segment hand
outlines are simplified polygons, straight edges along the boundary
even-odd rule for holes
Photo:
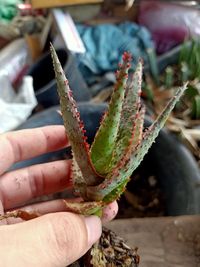
[[[24,160],[52,151],[58,150],[67,146],[68,142],[65,134],[65,130],[63,126],[48,126],[41,128],[17,131],[0,135],[0,213],[2,214],[11,209],[15,209],[19,208],[23,210],[40,212],[39,213],[45,215],[35,219],[24,222],[18,220],[10,219],[1,221],[0,232],[0,252],[1,266],[11,266],[30,267],[34,266],[45,267],[63,267],[73,262],[84,254],[101,235],[101,221],[98,217],[94,216],[85,217],[70,213],[65,211],[65,207],[62,200],[54,200],[31,205],[26,205],[26,203],[36,197],[60,191],[71,186],[69,178],[70,170],[70,161],[62,160],[49,163],[35,165],[22,169],[6,172],[14,163]],[[104,210],[104,219],[110,220],[117,214],[117,204],[113,203]]]

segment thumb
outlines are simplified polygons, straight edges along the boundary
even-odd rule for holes
[[[101,222],[99,218],[95,216],[85,217],[70,213],[63,212],[61,213],[55,213],[42,216],[33,220],[13,225],[1,226],[0,231],[0,257],[2,266],[11,266],[30,267],[34,266],[47,267],[64,267],[70,264],[82,256],[91,247],[93,243],[97,241],[101,234]]]

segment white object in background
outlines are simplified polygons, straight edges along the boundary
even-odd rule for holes
[[[27,44],[24,38],[20,38],[13,41],[7,45],[7,46],[0,50],[0,75],[6,72],[8,76],[8,78],[13,84],[23,70],[30,62]]]
[[[56,23],[58,30],[61,35],[64,42],[66,46],[71,52],[80,53],[85,53],[86,50],[84,45],[77,30],[72,18],[69,13],[64,13],[62,10],[58,9],[53,9],[52,13]]]
[[[34,93],[33,84],[33,80],[31,76],[25,76],[23,79],[22,85],[19,90],[17,94],[12,87],[11,82],[10,82],[6,73],[1,73],[0,78],[0,134],[14,129],[22,123],[31,115],[32,111],[37,104],[37,101]]]

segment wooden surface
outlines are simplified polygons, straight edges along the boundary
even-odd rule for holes
[[[131,247],[140,247],[138,252],[141,258],[140,267],[200,267],[200,216],[182,216],[178,217],[148,218],[147,218],[116,220],[107,224],[106,226],[111,229],[124,238]]]
[[[35,8],[46,8],[55,7],[71,5],[87,4],[96,3],[101,3],[104,1],[102,0],[32,0],[30,1],[34,9]]]

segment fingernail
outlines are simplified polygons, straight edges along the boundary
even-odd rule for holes
[[[116,201],[115,201],[111,203],[103,209],[103,213],[102,222],[104,223],[112,220],[117,214],[118,210],[118,206]]]
[[[87,229],[88,235],[88,246],[90,246],[90,247],[100,238],[102,231],[102,226],[100,218],[99,218],[96,216],[88,216],[90,217],[85,217],[85,221]]]

